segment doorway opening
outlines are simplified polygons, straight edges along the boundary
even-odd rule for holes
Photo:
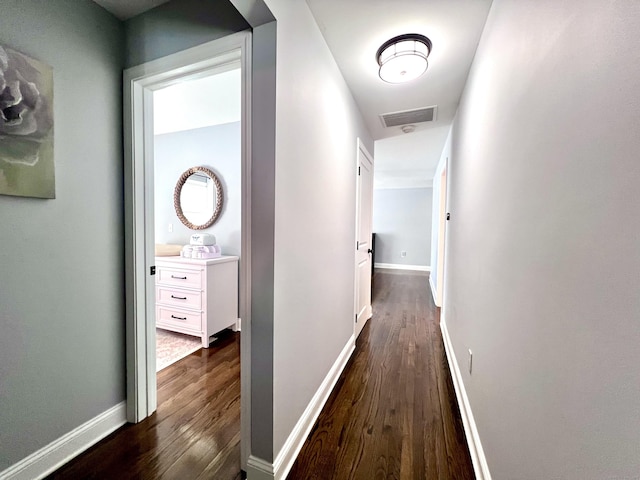
[[[157,409],[156,328],[196,338],[204,348],[225,328],[239,329],[241,318],[245,333],[240,336],[242,386],[249,385],[250,343],[250,151],[251,32],[242,32],[128,69],[124,74],[125,191],[125,243],[127,302],[127,420],[133,423],[142,421]],[[199,113],[181,110],[185,101],[175,98],[181,89],[196,97]],[[220,105],[211,107],[212,88],[225,90]],[[215,223],[205,226],[207,213],[201,210],[210,206],[216,213]],[[243,415],[242,449],[246,450],[248,419]],[[195,242],[188,254],[179,255],[184,246]],[[205,167],[201,170],[188,173],[193,167]],[[250,394],[244,386],[242,397]]]
[[[218,332],[228,328],[238,331],[238,301],[237,280],[238,264],[241,260],[241,73],[239,63],[235,69],[231,64],[216,69],[208,76],[184,79],[153,92],[154,152],[154,227],[156,268],[156,371],[161,370],[201,348],[208,348]],[[189,275],[196,275],[194,283],[189,280]]]

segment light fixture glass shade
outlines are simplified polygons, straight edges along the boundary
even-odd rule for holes
[[[427,37],[417,34],[406,34],[391,39],[383,44],[378,51],[376,57],[380,66],[379,75],[382,80],[389,83],[403,83],[416,79],[426,72],[428,65],[427,57],[429,56],[432,47],[431,42]]]

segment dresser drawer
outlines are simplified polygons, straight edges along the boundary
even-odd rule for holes
[[[199,334],[202,330],[202,314],[199,312],[187,312],[176,309],[167,308],[161,306],[157,306],[156,311],[156,323],[160,326],[178,327],[182,329],[187,329]]]
[[[156,282],[165,285],[172,285],[191,288],[201,288],[203,283],[202,276],[202,270],[190,270],[175,268],[170,268],[162,266],[163,267],[158,267],[157,278]]]
[[[169,305],[200,310],[202,309],[202,295],[201,291],[191,291],[179,290],[171,287],[157,286],[156,289],[156,302],[160,304]]]
[[[237,323],[238,319],[238,256],[212,259],[187,259],[180,257],[156,257],[155,291],[156,295],[155,311],[157,328],[200,337],[204,348],[209,348],[211,337],[221,330]]]

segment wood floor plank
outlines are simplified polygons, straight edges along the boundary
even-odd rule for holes
[[[408,480],[419,479],[472,479],[474,475],[439,329],[439,314],[431,299],[427,275],[403,272],[375,271],[373,316],[361,333],[354,353],[320,415],[288,476],[288,480],[359,480],[392,479]]]

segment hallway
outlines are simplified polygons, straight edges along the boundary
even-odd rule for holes
[[[373,316],[359,338],[356,349],[288,476],[288,480],[456,479],[473,479],[473,472],[442,342],[437,316],[429,288],[427,274],[378,269],[374,278]],[[239,337],[231,332],[207,350],[200,350],[158,373],[159,405],[157,413],[140,424],[125,426],[53,474],[49,479],[186,479],[236,480],[240,478],[239,451]]]
[[[356,349],[291,470],[287,480],[303,480],[444,479],[473,479],[474,475],[438,324],[438,314],[431,295],[426,274],[377,269],[374,279],[373,316],[359,338]]]

